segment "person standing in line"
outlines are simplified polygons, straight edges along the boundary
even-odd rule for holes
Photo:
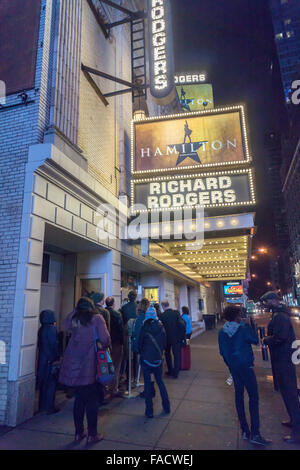
[[[53,363],[59,359],[59,350],[58,335],[55,323],[55,316],[53,311],[49,310],[43,310],[40,315],[40,320],[41,326],[38,333],[38,352],[37,384],[39,389],[39,411],[45,411],[49,414],[57,413],[60,409],[55,408],[55,398],[57,382],[57,377],[55,374]]]
[[[121,307],[120,311],[122,315],[123,319],[123,323],[125,327],[129,319],[136,319],[137,317],[137,306],[136,301],[137,295],[135,291],[130,291],[128,295],[129,302]]]
[[[167,341],[165,354],[168,371],[165,373],[170,376],[177,380],[179,374],[180,366],[180,361],[181,347],[182,343],[185,339],[185,324],[182,320],[180,314],[176,311],[170,308],[169,303],[166,299],[161,303],[163,311],[161,317],[161,321],[165,329]],[[174,362],[173,362],[171,354],[171,349],[173,354]]]
[[[280,298],[276,292],[269,291],[261,297],[261,301],[272,310],[272,317],[268,325],[268,336],[263,339],[264,344],[269,347],[273,370],[275,374],[277,383],[289,416],[290,420],[281,422],[283,425],[291,428],[291,435],[283,437],[284,441],[291,444],[300,443],[300,406],[297,387],[296,367],[292,360],[292,355],[294,351],[292,348],[293,343],[296,339],[290,316],[290,312],[288,307],[284,303],[280,302]]]
[[[91,299],[93,300],[95,307],[96,311],[102,315],[105,320],[108,332],[110,333],[110,314],[108,310],[109,309],[104,308],[105,300],[105,295],[103,292],[99,293],[95,292],[91,294]]]
[[[155,303],[154,306],[155,309],[159,320],[160,320],[162,314],[159,303]]]
[[[185,321],[186,325],[186,339],[190,340],[193,331],[192,322],[191,323],[189,308],[185,306],[183,306],[182,309],[182,319]]]
[[[95,332],[104,349],[110,345],[111,339],[105,321],[102,315],[97,313],[91,299],[82,297],[78,302],[75,311],[71,312],[63,322],[63,327],[71,332],[71,337],[65,352],[59,376],[59,382],[70,387],[75,387],[75,397],[73,413],[75,428],[75,441],[79,442],[85,438],[84,427],[84,416],[86,413],[88,428],[87,444],[99,442],[103,439],[103,435],[98,434],[97,428],[99,393],[96,380],[96,363],[95,340]]]
[[[119,383],[120,369],[123,357],[123,344],[124,340],[123,323],[122,317],[121,313],[115,310],[115,299],[112,297],[106,297],[106,307],[110,314],[111,337],[112,351],[112,359],[115,370],[115,378],[112,387],[112,396],[120,396],[119,387]]]
[[[254,357],[252,349],[252,344],[259,345],[259,339],[251,327],[241,320],[241,311],[239,307],[235,306],[230,306],[224,309],[224,315],[226,322],[223,327],[219,332],[219,349],[225,363],[228,367],[234,382],[235,392],[235,400],[237,412],[242,432],[242,436],[243,440],[249,440],[252,444],[264,447],[271,442],[263,438],[260,433],[259,402],[258,388],[256,377],[254,370]],[[251,420],[251,433],[250,431],[245,412],[244,399],[244,391],[245,387],[249,396],[249,408]]]
[[[153,306],[150,306],[145,315],[145,319],[139,335],[138,347],[144,379],[144,389],[146,409],[145,410],[145,416],[148,418],[153,418],[153,405],[152,396],[153,398],[151,376],[153,374],[160,391],[163,409],[166,414],[170,414],[170,404],[167,390],[162,377],[162,367],[163,351],[166,345],[166,334],[163,325],[158,319],[156,312]]]

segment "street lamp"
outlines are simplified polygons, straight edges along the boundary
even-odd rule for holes
[[[267,253],[267,249],[263,247],[262,247],[258,249],[259,252],[263,254],[266,254]]]

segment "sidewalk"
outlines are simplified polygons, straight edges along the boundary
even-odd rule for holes
[[[159,397],[155,398],[155,418],[148,420],[144,418],[144,400],[139,398],[131,399],[115,399],[107,406],[99,409],[99,430],[104,433],[106,439],[91,448],[95,450],[160,450],[191,450],[254,449],[249,443],[241,440],[234,404],[234,388],[224,383],[228,376],[228,372],[219,356],[217,342],[217,331],[213,330],[200,335],[192,341],[192,369],[180,373],[179,379],[165,378],[171,401],[172,415],[166,416],[161,414],[161,405]],[[69,400],[58,414],[50,416],[38,415],[17,428],[8,432],[0,437],[0,449],[33,449],[46,450],[83,449],[85,444],[73,445],[74,430],[72,415],[73,400]],[[273,391],[270,363],[262,362],[260,348],[255,348],[256,371],[259,384],[261,419],[261,432],[267,438],[272,439],[273,443],[268,449],[300,449],[300,446],[289,446],[282,441],[282,437],[289,430],[282,427],[281,420],[287,417],[280,395]]]

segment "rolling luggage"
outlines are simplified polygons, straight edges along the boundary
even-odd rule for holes
[[[188,344],[186,345],[181,347],[181,365],[180,370],[190,370],[191,364],[191,358],[190,345]]]

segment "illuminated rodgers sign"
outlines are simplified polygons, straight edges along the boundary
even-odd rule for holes
[[[171,102],[175,98],[174,75],[173,40],[171,21],[171,11],[170,0],[148,0],[148,20],[150,52],[150,90],[153,97],[158,104],[165,105]]]
[[[141,204],[147,207],[147,211],[156,210],[173,210],[187,208],[194,208],[203,207],[207,208],[220,207],[241,206],[255,204],[255,197],[252,170],[239,170],[211,173],[206,173],[190,175],[177,175],[138,180],[132,182],[132,201],[136,204]]]

